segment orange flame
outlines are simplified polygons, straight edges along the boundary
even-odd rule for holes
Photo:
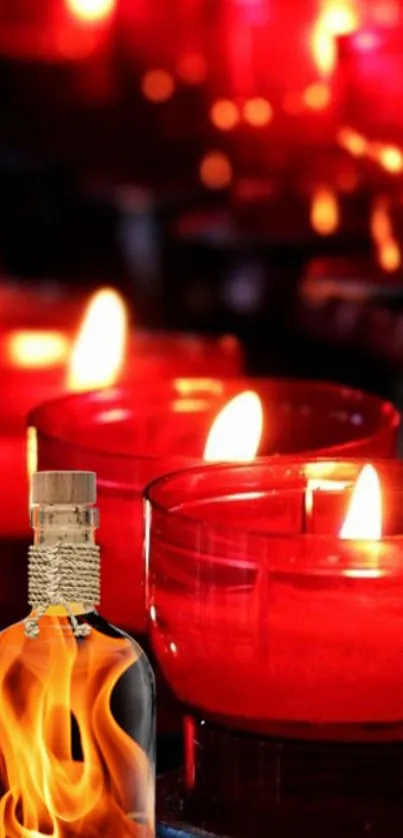
[[[8,342],[8,355],[13,364],[22,368],[45,368],[54,366],[63,362],[68,358],[69,348],[69,343],[67,337],[62,333],[57,331],[25,330],[17,330],[10,335]]]
[[[379,149],[375,155],[375,158],[380,165],[387,171],[391,173],[398,173],[402,171],[403,167],[403,153],[398,147],[392,146],[384,146]]]
[[[94,295],[90,303],[74,348],[71,356],[68,377],[68,386],[70,390],[77,391],[109,386],[115,383],[123,363],[127,338],[128,324],[127,312],[123,301],[118,293],[111,289],[102,289]]]
[[[316,189],[312,197],[311,212],[310,216],[313,229],[320,235],[329,235],[335,232],[339,225],[339,207],[336,193],[330,188],[321,186]]]
[[[314,60],[319,71],[325,75],[331,74],[334,69],[337,55],[336,48],[336,36],[348,34],[356,30],[360,24],[360,18],[354,0],[327,0],[313,30],[311,43]]]
[[[111,711],[111,694],[122,676],[137,660],[136,649],[129,640],[104,635],[93,628],[90,637],[78,643],[72,634],[68,619],[46,616],[41,619],[41,636],[35,640],[26,639],[22,622],[0,635],[1,672],[0,677],[0,781],[3,793],[0,802],[0,835],[15,838],[92,838],[98,834],[108,838],[153,838],[153,767],[144,751],[118,723]]]
[[[350,539],[379,541],[382,536],[382,502],[380,482],[376,469],[372,465],[368,464],[363,467],[356,482],[347,515],[340,533],[340,539]]]
[[[396,271],[400,266],[402,261],[400,248],[398,243],[395,239],[391,239],[384,242],[379,246],[378,257],[379,263],[383,270],[389,272]]]
[[[253,460],[258,450],[263,428],[263,408],[259,397],[254,391],[245,391],[228,402],[217,416],[210,430],[204,452],[204,460],[209,462],[220,461],[247,462]]]
[[[115,9],[116,4],[116,0],[66,0],[66,4],[67,10],[79,20],[85,22],[97,22],[104,21],[112,15]]]

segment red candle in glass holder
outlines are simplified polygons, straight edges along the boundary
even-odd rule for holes
[[[0,453],[4,479],[0,488],[0,532],[2,536],[26,536],[30,533],[27,508],[28,490],[26,471],[26,419],[29,412],[37,405],[70,389],[80,389],[79,369],[74,375],[68,376],[68,369],[75,340],[85,342],[91,327],[93,334],[88,336],[93,343],[105,320],[105,304],[113,326],[113,301],[121,310],[119,324],[124,333],[125,323],[124,305],[115,292],[106,289],[96,293],[90,303],[80,331],[78,329],[85,300],[55,293],[53,287],[45,286],[36,290],[5,286],[0,291]],[[84,368],[84,376],[87,386],[113,383],[121,358],[113,367],[109,358],[104,360],[101,372],[96,368],[91,382],[90,371]],[[110,356],[114,348],[110,345]]]
[[[361,462],[264,460],[248,465],[199,467],[158,480],[148,491],[151,636],[156,656],[176,694],[186,703],[238,727],[270,734],[281,725],[286,736],[372,738],[362,727],[367,723],[398,723],[396,729],[382,731],[382,737],[403,738],[401,715],[403,684],[401,669],[403,610],[399,606],[403,581],[403,469],[399,464],[382,462],[376,466],[385,494],[385,517],[389,533],[382,537],[381,492],[375,471]]]
[[[25,424],[28,413],[37,405],[67,391],[81,391],[110,385],[117,381],[136,378],[144,385],[149,379],[168,378],[175,374],[190,374],[203,375],[213,368],[224,376],[238,374],[243,368],[242,344],[232,336],[205,337],[194,335],[138,331],[128,332],[128,318],[125,304],[117,292],[111,289],[102,289],[93,295],[79,330],[79,321],[84,304],[82,300],[54,299],[48,290],[35,292],[4,287],[0,292],[0,459],[3,470],[3,481],[0,490],[0,533],[14,536],[28,535]]]
[[[274,813],[283,817],[282,800],[293,797],[294,813],[304,808],[319,828],[319,806],[325,798],[328,819],[331,795],[344,807],[348,796],[356,803],[354,818],[361,817],[372,795],[385,795],[385,765],[391,767],[388,783],[394,794],[401,783],[391,762],[390,744],[403,742],[403,677],[401,663],[403,652],[403,466],[398,462],[377,461],[373,466],[362,461],[276,460],[265,458],[251,464],[200,467],[162,478],[146,490],[150,633],[153,650],[172,690],[187,709],[185,795],[190,810],[203,828],[245,838],[256,833],[255,825]],[[359,764],[362,775],[354,778],[351,766]],[[338,819],[340,812],[331,807],[332,817]],[[397,758],[396,772],[401,771],[401,757]],[[335,830],[333,834],[353,834]]]
[[[399,416],[391,404],[361,392],[330,384],[284,380],[217,379],[177,379],[153,387],[150,382],[136,390],[136,385],[64,398],[39,408],[30,416],[30,425],[36,437],[37,467],[42,470],[63,469],[83,469],[97,471],[101,517],[100,539],[103,549],[103,584],[102,599],[104,611],[111,621],[119,619],[128,629],[141,633],[146,631],[144,585],[142,492],[149,481],[163,474],[201,461],[212,424],[223,407],[234,397],[251,390],[256,394],[247,399],[258,432],[257,396],[262,403],[264,416],[262,438],[251,442],[250,454],[243,449],[248,422],[244,416],[232,414],[215,451],[206,450],[207,459],[251,458],[254,452],[275,454],[305,451],[323,451],[337,455],[376,453],[382,457],[395,454]],[[241,441],[241,450],[230,452],[227,442],[230,435]],[[245,406],[245,396],[237,405]]]

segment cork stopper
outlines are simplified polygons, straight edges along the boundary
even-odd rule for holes
[[[96,503],[96,476],[95,472],[75,471],[41,471],[32,474],[31,493],[31,506],[38,505],[90,505]]]

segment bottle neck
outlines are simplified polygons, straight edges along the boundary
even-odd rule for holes
[[[98,525],[98,510],[92,507],[82,506],[34,506],[31,510],[31,524],[34,531],[34,545],[42,547],[53,547],[65,544],[95,544],[95,532]]]
[[[98,525],[98,509],[89,506],[55,505],[38,505],[31,508],[31,522],[34,533],[34,546],[41,552],[30,557],[29,590],[29,600],[33,608],[33,614],[37,612],[38,591],[42,591],[42,606],[47,602],[46,614],[54,616],[66,615],[66,604],[75,616],[93,610],[98,600],[88,602],[88,571],[91,562],[92,590],[99,589],[100,580],[99,567],[92,559],[91,545],[95,551],[95,532]],[[43,590],[44,568],[46,564],[46,576],[50,581],[49,590]],[[88,557],[85,549],[88,545]],[[60,596],[60,605],[56,600]],[[76,545],[78,552],[73,551]],[[59,551],[53,549],[61,547]]]

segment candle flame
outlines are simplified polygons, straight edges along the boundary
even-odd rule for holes
[[[356,3],[351,0],[328,0],[324,5],[313,30],[311,43],[313,56],[317,69],[325,76],[330,75],[334,69],[337,57],[336,42],[337,36],[348,34],[356,30],[360,24],[360,19]]]
[[[391,272],[395,271],[401,266],[401,251],[398,242],[393,239],[385,242],[380,246],[378,254],[379,264],[384,271]]]
[[[311,224],[316,233],[323,235],[329,235],[335,232],[339,225],[339,207],[336,193],[330,188],[321,186],[316,189],[312,197],[311,212]]]
[[[393,174],[401,172],[403,168],[403,156],[402,152],[398,147],[392,146],[383,146],[380,148],[375,150],[374,155],[377,162],[387,171]]]
[[[111,16],[115,10],[116,0],[66,0],[66,7],[68,12],[80,21],[93,23],[103,21]]]
[[[372,465],[366,464],[361,471],[354,488],[352,497],[346,518],[340,532],[340,539],[350,539],[379,541],[382,536],[382,500],[380,482],[376,469]]]
[[[67,359],[69,351],[69,345],[67,337],[62,333],[57,331],[35,330],[17,330],[10,335],[8,342],[8,355],[13,364],[22,368],[45,368],[54,366],[61,363]]]
[[[109,386],[115,383],[121,369],[124,358],[128,328],[128,320],[126,307],[120,295],[112,289],[100,289],[91,299],[70,359],[68,382],[69,389],[75,391],[86,390]]]
[[[210,430],[204,452],[204,460],[209,462],[220,461],[249,462],[255,458],[258,449],[263,429],[263,410],[261,401],[258,395],[252,391],[245,391],[229,401],[220,412],[216,418]]]

